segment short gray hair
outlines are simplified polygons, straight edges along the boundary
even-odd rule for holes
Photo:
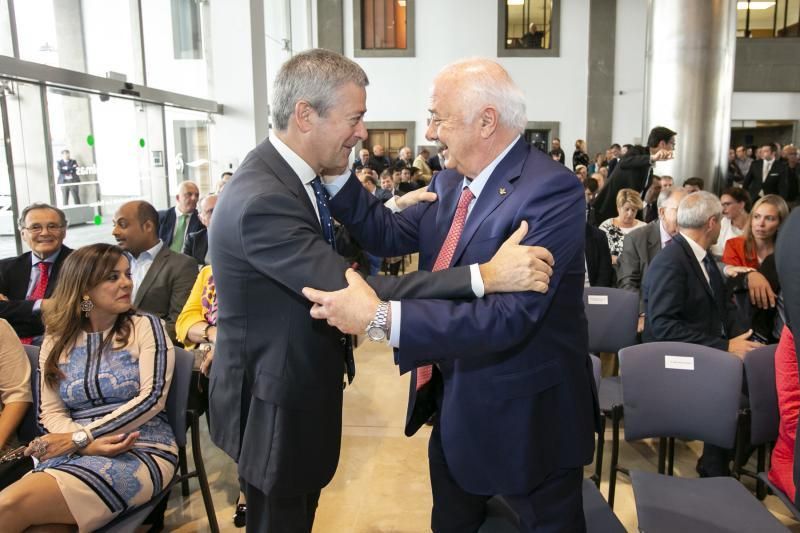
[[[337,96],[337,89],[348,83],[353,83],[360,87],[366,87],[369,83],[367,76],[363,69],[353,61],[337,53],[322,49],[313,49],[298,54],[283,64],[274,82],[272,110],[273,125],[277,131],[286,131],[296,103],[304,99],[321,116],[325,116],[329,109],[335,105]]]
[[[675,196],[684,197],[687,193],[684,189],[680,188],[671,188],[669,189],[662,189],[658,196],[657,203],[657,208],[660,209],[664,207],[664,205],[671,197]],[[678,199],[678,204],[680,201]]]
[[[688,195],[680,202],[677,213],[677,222],[679,227],[689,229],[698,229],[703,227],[711,217],[715,218],[719,221],[722,214],[722,208],[720,200],[713,194],[707,191],[698,191]]]
[[[525,98],[524,94],[512,79],[506,70],[496,62],[483,58],[472,58],[455,62],[443,68],[440,74],[468,71],[471,83],[465,85],[461,87],[463,99],[467,104],[465,111],[465,121],[469,122],[473,120],[482,105],[491,104],[497,108],[500,123],[505,126],[521,134],[525,131],[527,124],[527,115]],[[501,76],[495,75],[498,69],[503,72]]]
[[[60,209],[54,206],[52,206],[46,203],[35,202],[25,207],[20,214],[18,221],[18,226],[20,230],[25,229],[25,220],[27,216],[31,211],[41,209],[48,209],[57,213],[59,217],[61,225],[65,227],[67,226],[68,222],[64,212]]]

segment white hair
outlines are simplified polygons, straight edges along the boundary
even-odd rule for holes
[[[677,222],[679,227],[689,229],[699,229],[705,226],[709,219],[713,217],[719,221],[722,214],[722,208],[720,200],[713,194],[707,191],[698,191],[687,195],[682,199],[678,207],[677,216]]]

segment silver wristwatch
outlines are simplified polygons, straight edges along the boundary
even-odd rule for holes
[[[378,305],[373,320],[367,325],[366,332],[367,335],[371,341],[380,342],[387,340],[389,333],[389,326],[388,322],[389,312],[389,302],[381,301]]]
[[[89,443],[89,438],[87,432],[83,430],[79,430],[72,434],[72,441],[75,446],[79,449],[86,447]]]

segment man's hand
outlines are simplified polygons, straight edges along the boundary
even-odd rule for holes
[[[637,326],[637,333],[642,333],[644,329],[645,323],[645,317],[644,315],[640,315],[638,319]]]
[[[504,242],[489,262],[479,266],[486,293],[531,291],[546,293],[549,288],[549,282],[553,272],[554,259],[551,253],[543,247],[519,245],[528,231],[527,221],[522,221],[519,228]]]
[[[654,154],[649,157],[652,163],[659,161],[663,161],[668,160],[673,158],[673,150],[660,149]]]
[[[8,299],[4,294],[0,293],[0,301],[8,301]]]
[[[743,274],[756,271],[752,267],[740,266],[725,265],[723,270],[724,274],[728,277],[734,278],[741,274]]]
[[[752,335],[752,329],[751,329],[741,335],[729,340],[728,351],[742,358],[743,358],[746,353],[763,345],[759,343],[747,339]]]
[[[99,437],[78,452],[82,455],[95,455],[109,457],[113,457],[131,450],[139,436],[141,432],[135,431],[127,435],[123,434]]]
[[[314,303],[310,312],[311,316],[316,319],[326,319],[328,324],[337,328],[344,333],[351,334],[361,334],[365,332],[367,326],[373,319],[380,300],[374,290],[353,269],[348,269],[345,274],[348,284],[347,288],[333,292],[326,292],[306,287],[302,289],[304,296]]]
[[[395,201],[398,208],[401,211],[414,205],[421,202],[432,202],[436,201],[437,197],[435,193],[427,191],[428,187],[427,186],[409,192],[401,196],[396,197]]]
[[[747,274],[747,278],[751,303],[761,309],[767,309],[775,307],[776,296],[766,278],[759,272],[754,271]]]
[[[214,346],[212,345],[209,350],[205,352],[199,370],[204,376],[209,377],[210,371],[214,356]]]

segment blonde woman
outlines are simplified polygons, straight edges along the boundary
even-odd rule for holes
[[[743,266],[758,269],[766,257],[773,254],[779,228],[783,221],[788,217],[789,209],[784,199],[778,195],[770,194],[761,198],[754,204],[742,235],[727,240],[724,250],[722,260],[726,265],[735,266]]]
[[[636,191],[632,189],[622,189],[617,193],[616,204],[618,212],[618,217],[610,218],[600,224],[599,228],[606,233],[608,239],[608,243],[612,258],[612,263],[616,264],[618,256],[621,255],[624,237],[633,230],[646,225],[643,221],[636,219],[637,212],[643,208],[643,203],[640,194]]]
[[[177,447],[164,410],[174,365],[173,348],[161,321],[152,315],[138,314],[131,307],[132,284],[129,263],[121,248],[107,244],[96,244],[74,251],[64,262],[52,306],[43,315],[46,330],[39,361],[40,374],[37,419],[46,434],[31,443],[25,452],[40,461],[33,471],[0,493],[0,522],[3,532],[14,533],[36,526],[47,525],[47,531],[92,531],[106,524],[121,512],[147,502],[173,478],[177,461]]]

